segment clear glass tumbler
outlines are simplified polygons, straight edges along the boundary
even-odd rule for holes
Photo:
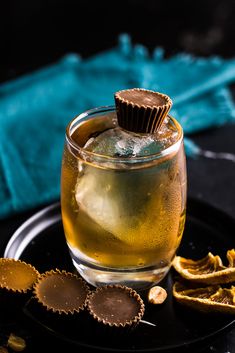
[[[186,209],[186,167],[182,128],[174,118],[168,117],[173,130],[177,132],[177,140],[161,152],[141,157],[112,157],[87,151],[82,147],[91,136],[96,136],[101,132],[116,126],[116,114],[113,106],[92,109],[81,114],[71,121],[67,128],[62,166],[61,183],[61,195],[62,217],[65,235],[68,246],[74,266],[85,280],[95,286],[117,283],[140,289],[147,288],[157,283],[167,274],[181,240],[184,228]]]

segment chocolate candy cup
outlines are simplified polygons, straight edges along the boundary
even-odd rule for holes
[[[83,279],[72,273],[64,271],[60,271],[58,269],[47,272],[43,274],[35,285],[34,290],[35,296],[40,303],[48,310],[61,314],[74,314],[75,312],[79,312],[85,308],[89,291],[88,287]]]
[[[39,273],[33,266],[22,261],[9,258],[0,258],[0,288],[9,291],[17,292],[21,292],[25,293],[32,288],[34,284],[37,280],[39,276]]]
[[[137,88],[132,88],[134,89],[123,90],[116,92],[114,97],[116,106],[117,116],[119,126],[126,130],[138,133],[148,133],[153,134],[157,132],[161,127],[163,122],[169,111],[172,105],[172,101],[167,95],[157,92],[149,90]]]
[[[137,325],[143,316],[145,308],[143,301],[137,292],[130,288],[124,286],[118,285],[109,285],[97,288],[88,298],[88,305],[87,303],[88,310],[92,317],[99,322],[112,327],[132,327]]]

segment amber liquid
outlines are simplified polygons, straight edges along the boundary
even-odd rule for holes
[[[185,158],[182,144],[178,152],[159,162],[154,162],[146,168],[133,169],[129,168],[114,169],[101,167],[95,164],[87,163],[74,155],[65,147],[62,166],[61,189],[62,213],[64,229],[68,245],[74,256],[87,263],[115,269],[131,269],[170,266],[171,262],[180,243],[185,223],[185,207],[186,183]],[[76,133],[72,138],[76,141]]]

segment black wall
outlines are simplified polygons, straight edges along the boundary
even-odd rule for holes
[[[65,53],[73,51],[79,53],[84,57],[113,46],[117,44],[117,37],[119,33],[126,32],[130,34],[134,42],[142,43],[151,50],[157,45],[164,46],[167,56],[180,51],[184,51],[207,56],[213,54],[229,57],[235,55],[234,37],[235,29],[235,0],[229,0],[140,0],[110,1],[100,0],[96,1],[74,0],[21,0],[11,1],[3,0],[0,6],[0,82],[9,79],[54,61]]]

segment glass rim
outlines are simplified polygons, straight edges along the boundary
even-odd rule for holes
[[[183,130],[181,124],[174,118],[170,115],[167,116],[174,122],[174,124],[178,127],[180,132],[179,137],[176,142],[159,152],[150,155],[134,157],[126,157],[110,156],[89,151],[80,146],[72,137],[73,132],[79,127],[78,122],[83,118],[95,116],[95,114],[102,113],[115,112],[115,105],[108,105],[104,106],[101,106],[87,110],[77,115],[69,122],[67,126],[65,135],[67,143],[78,152],[83,157],[93,158],[95,160],[101,162],[125,163],[129,163],[148,162],[157,159],[163,158],[169,155],[173,152],[179,150],[180,146],[183,139]]]

